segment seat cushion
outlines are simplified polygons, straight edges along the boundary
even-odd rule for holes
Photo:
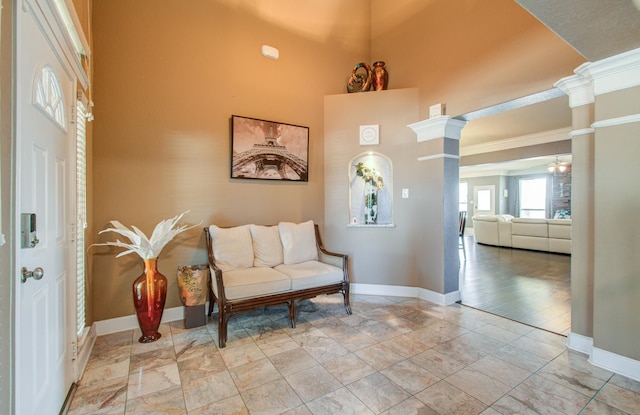
[[[572,223],[570,219],[558,219],[556,220],[552,219],[548,219],[549,235],[550,238],[565,239],[571,239],[571,232],[572,228],[571,225]]]
[[[318,254],[316,245],[314,225],[312,221],[308,221],[299,224],[284,222],[279,223],[278,227],[283,250],[284,264],[289,265],[318,259]]]
[[[308,261],[290,265],[282,264],[274,269],[287,275],[291,278],[291,289],[296,290],[316,287],[333,283],[340,283],[343,279],[343,273],[342,269],[334,266],[317,261]]]
[[[278,226],[266,226],[254,225],[250,225],[250,230],[253,244],[254,256],[254,266],[259,267],[274,267],[283,263],[283,251]]]
[[[539,237],[548,238],[548,227],[546,219],[536,218],[514,218],[512,221],[512,229],[511,227],[512,236],[517,235],[533,237]],[[514,242],[512,237],[513,245],[516,248],[515,240]]]
[[[226,299],[232,300],[248,298],[287,291],[291,289],[291,280],[289,276],[272,268],[266,267],[253,267],[247,269],[223,272],[223,280],[225,288]]]
[[[216,265],[223,271],[239,270],[252,267],[254,263],[254,253],[249,225],[226,228],[220,228],[215,225],[211,225],[209,229],[212,245],[213,253]]]

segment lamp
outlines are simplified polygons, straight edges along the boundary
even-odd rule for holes
[[[567,169],[567,165],[565,164],[560,163],[558,157],[556,157],[555,161],[548,166],[548,171],[551,173],[555,173],[557,172],[562,173],[566,171]]]

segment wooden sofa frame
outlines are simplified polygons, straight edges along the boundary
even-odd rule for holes
[[[212,271],[212,280],[209,286],[209,303],[208,316],[212,315],[214,308],[214,303],[218,305],[218,340],[220,348],[225,348],[227,340],[227,329],[229,318],[234,314],[250,310],[258,307],[284,304],[288,304],[289,318],[293,329],[296,325],[296,312],[295,301],[309,299],[323,294],[327,295],[341,293],[344,299],[344,306],[347,314],[352,314],[349,297],[350,283],[347,265],[348,255],[331,252],[325,249],[322,243],[318,225],[314,223],[316,243],[318,251],[318,260],[337,266],[343,270],[343,278],[342,282],[305,289],[282,292],[254,297],[230,300],[225,297],[225,289],[221,269],[216,266],[209,228],[204,228],[209,264]],[[212,284],[216,284],[218,296],[214,295]]]

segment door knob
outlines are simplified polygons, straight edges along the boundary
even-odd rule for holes
[[[33,271],[30,271],[25,267],[22,268],[21,282],[24,283],[26,282],[28,278],[32,278],[35,280],[40,280],[44,275],[44,270],[40,267],[35,268]]]

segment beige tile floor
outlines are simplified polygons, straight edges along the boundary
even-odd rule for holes
[[[353,316],[346,316],[340,295],[319,298],[301,303],[297,329],[288,328],[287,307],[273,307],[235,316],[230,323],[228,347],[218,350],[215,319],[211,319],[206,327],[184,330],[182,320],[162,325],[160,341],[143,345],[135,341],[140,334],[133,330],[99,337],[70,409],[69,414],[284,414],[383,414],[387,415],[474,414],[640,414],[640,383],[589,365],[586,356],[567,350],[565,337],[474,309],[458,305],[442,307],[418,299],[352,295]]]

